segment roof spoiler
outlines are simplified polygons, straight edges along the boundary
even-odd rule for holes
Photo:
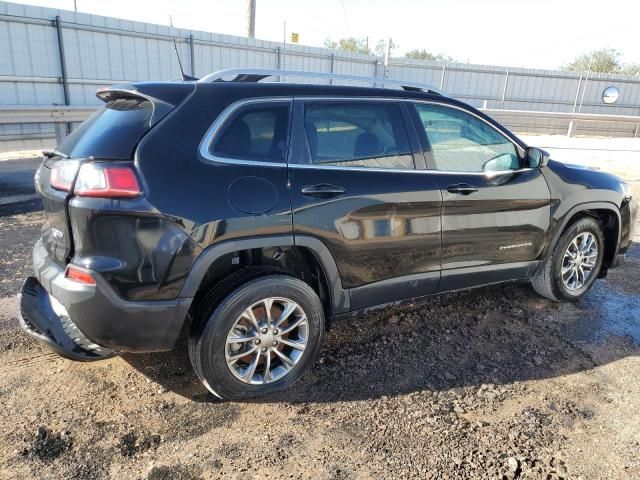
[[[97,90],[96,96],[105,103],[119,99],[132,99],[145,100],[151,103],[153,107],[153,113],[151,117],[151,126],[154,125],[188,97],[195,89],[195,83],[184,83],[183,82],[170,84],[164,83],[142,83],[118,84],[102,88]]]

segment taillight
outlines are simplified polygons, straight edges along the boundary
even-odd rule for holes
[[[73,184],[74,179],[78,170],[79,162],[76,160],[58,160],[53,166],[51,170],[50,183],[53,188],[64,191],[69,191]]]
[[[138,196],[142,193],[138,179],[135,172],[132,168],[125,166],[101,163],[85,163],[80,168],[75,184],[74,193],[79,196],[94,197],[119,198],[129,198]]]
[[[65,277],[83,284],[92,285],[96,284],[95,280],[91,274],[87,271],[76,267],[72,265],[70,265],[66,268]]]

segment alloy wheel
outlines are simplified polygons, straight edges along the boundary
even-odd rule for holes
[[[279,380],[289,373],[302,357],[307,345],[309,327],[306,314],[298,304],[290,299],[275,297],[268,297],[253,304],[242,312],[227,335],[225,350],[225,357],[228,368],[236,378],[247,384],[265,384]]]
[[[583,287],[594,272],[597,263],[599,251],[598,246],[598,242],[594,234],[587,232],[583,232],[578,235],[572,240],[567,248],[563,257],[561,271],[562,280],[565,287],[569,290],[574,291]]]

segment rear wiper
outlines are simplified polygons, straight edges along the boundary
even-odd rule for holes
[[[43,155],[48,158],[51,158],[57,156],[67,159],[69,158],[69,156],[61,152],[54,149],[44,149],[46,150],[42,150]]]

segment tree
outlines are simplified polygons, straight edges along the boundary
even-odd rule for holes
[[[380,39],[377,43],[374,50],[376,56],[381,57],[385,57],[386,43],[384,40]]]
[[[621,53],[617,50],[609,48],[603,48],[592,52],[579,55],[574,61],[564,67],[565,70],[580,72],[584,72],[589,70],[593,72],[620,74],[634,76],[640,76],[640,64],[634,63],[628,64],[624,64],[620,62]]]
[[[636,63],[632,63],[634,64],[630,64],[624,65],[621,70],[621,71],[624,75],[635,76],[640,76],[640,64]]]
[[[387,48],[387,41],[381,39],[377,43],[374,51],[376,56],[381,57],[385,57]],[[391,42],[390,51],[390,56],[392,56],[394,49],[398,48],[399,45],[395,43],[390,39],[388,40]]]
[[[339,39],[337,43],[328,38],[325,40],[324,45],[327,48],[336,50],[370,55],[373,52],[368,48],[366,40],[358,39],[354,37]]]
[[[619,59],[620,55],[620,52],[614,49],[608,48],[602,48],[604,49],[595,50],[589,53],[582,54],[576,57],[574,61],[564,67],[565,70],[580,72],[584,72],[589,70],[593,72],[606,73],[619,73],[621,68]]]
[[[324,43],[325,48],[336,50],[369,55],[375,55],[380,57],[384,57],[388,43],[384,40],[379,40],[376,44],[374,50],[370,49],[368,46],[368,41],[365,39],[358,39],[354,37],[349,37],[347,38],[339,39],[338,42],[331,41],[331,38],[327,38]],[[399,46],[391,41],[391,52]]]
[[[415,49],[410,51],[405,54],[405,58],[420,60],[431,61],[454,62],[455,60],[451,57],[443,54],[439,54],[435,55],[431,53],[424,49]]]

